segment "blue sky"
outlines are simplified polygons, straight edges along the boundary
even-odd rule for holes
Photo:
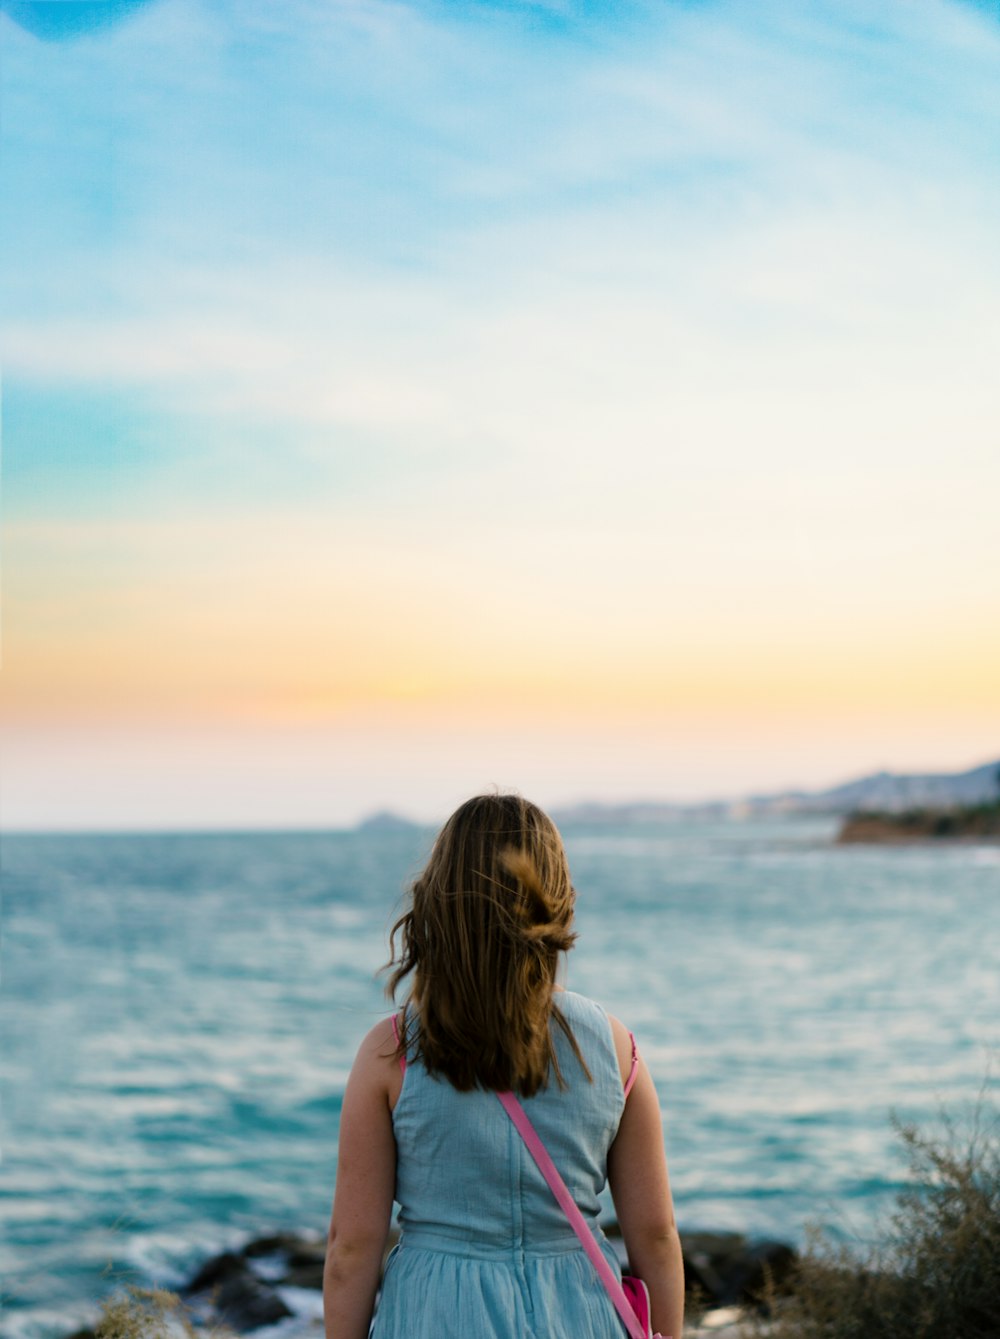
[[[228,610],[240,583],[256,582],[281,623],[284,590],[303,591],[288,672],[249,689],[237,732],[326,696],[297,676],[316,619],[342,630],[316,650],[332,687],[314,722],[333,741],[351,714],[351,740],[404,738],[407,757],[447,719],[463,742],[432,801],[476,785],[476,738],[485,774],[562,800],[578,789],[678,793],[825,778],[878,763],[954,766],[997,751],[1000,605],[994,511],[1000,485],[996,376],[1000,287],[1000,26],[994,6],[953,3],[512,5],[149,0],[88,28],[81,4],[3,5],[5,381],[6,669],[8,716],[24,749],[71,727],[81,733],[72,757],[94,759],[117,729],[153,758],[160,727],[204,737],[214,678],[197,630],[214,626],[206,590]],[[479,721],[527,709],[532,740],[552,722],[554,694],[583,661],[576,713],[559,707],[559,746],[591,729],[627,742],[614,783],[578,764],[518,771]],[[123,662],[130,629],[191,651],[152,685],[127,725],[78,666]],[[362,798],[337,799],[342,816],[392,793],[403,806],[413,767],[372,742],[379,759]],[[267,632],[262,611],[233,634],[234,667]],[[413,681],[379,688],[378,664],[409,659]],[[723,729],[743,740],[726,763],[703,742]],[[158,629],[135,623],[146,595],[165,610]],[[28,763],[16,762],[7,785],[12,812]],[[353,572],[353,591],[318,580],[316,573]],[[537,682],[522,669],[517,639],[532,648]],[[655,725],[633,736],[632,698]],[[795,701],[795,722],[767,716]],[[415,714],[395,718],[400,693]]]

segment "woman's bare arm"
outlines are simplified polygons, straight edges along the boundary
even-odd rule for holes
[[[649,1070],[640,1055],[637,1076],[629,1094],[618,1132],[608,1156],[609,1183],[631,1270],[645,1281],[650,1293],[653,1330],[676,1339],[682,1339],[684,1303],[684,1278],[680,1241],[675,1220],[666,1160],[659,1103]],[[631,1042],[626,1027],[613,1017],[611,1021],[624,1081],[631,1067]]]
[[[326,1339],[366,1339],[378,1285],[380,1268],[388,1232],[395,1185],[396,1152],[391,1113],[401,1082],[395,1058],[391,1022],[387,1019],[372,1029],[362,1042],[347,1085],[341,1117],[335,1195],[327,1245],[323,1291]]]

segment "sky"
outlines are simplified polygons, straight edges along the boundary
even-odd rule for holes
[[[340,826],[384,806],[430,821],[481,788],[510,786],[549,806],[582,800],[691,799],[838,782],[870,770],[958,770],[1000,755],[1000,6],[963,0],[518,3],[405,0],[1,0],[0,149],[4,158],[2,620],[0,826],[10,829]]]

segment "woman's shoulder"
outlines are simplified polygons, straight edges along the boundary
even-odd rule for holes
[[[587,1005],[592,1005],[596,1003],[588,997],[558,985],[553,988],[552,998],[555,1003],[562,1006],[564,1011]]]
[[[384,1092],[391,1108],[398,1098],[402,1083],[403,1075],[398,1056],[392,1016],[379,1021],[369,1030],[360,1043],[352,1069],[352,1079],[356,1085],[371,1088]]]
[[[396,1044],[395,1037],[394,1016],[389,1016],[381,1019],[372,1026],[361,1041],[358,1052],[358,1057],[377,1063],[394,1054]]]
[[[590,1032],[605,1041],[610,1041],[617,1059],[619,1072],[623,1082],[627,1080],[632,1068],[634,1043],[632,1034],[624,1023],[611,1013],[598,1000],[567,990],[556,993],[555,1002],[574,1030]]]
[[[589,1019],[599,1024],[611,1018],[605,1007],[598,1001],[588,996],[572,991],[563,989],[556,991],[553,997],[555,1004],[567,1018]]]

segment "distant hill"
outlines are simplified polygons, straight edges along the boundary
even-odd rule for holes
[[[819,791],[796,790],[761,794],[697,804],[644,801],[627,804],[585,803],[553,811],[554,820],[561,825],[604,823],[618,825],[664,822],[690,817],[745,817],[789,814],[844,815],[855,811],[891,813],[914,809],[989,804],[1000,798],[1000,759],[960,773],[898,774],[883,771]]]
[[[1000,759],[960,773],[946,774],[897,774],[882,772],[819,793],[809,798],[812,805],[823,802],[830,812],[867,811],[896,812],[919,808],[945,808],[958,805],[968,806],[992,803],[1000,797]]]
[[[420,825],[393,811],[385,810],[380,810],[366,817],[357,824],[357,831],[384,833],[411,830],[416,830]]]

